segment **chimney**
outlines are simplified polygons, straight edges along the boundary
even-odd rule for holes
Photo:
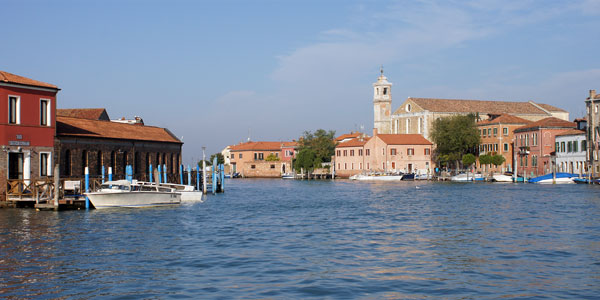
[[[377,128],[374,128],[373,131],[373,136],[376,136],[378,132]]]
[[[594,99],[594,98],[596,95],[596,90],[591,90],[589,91],[590,97],[588,98],[593,99]]]

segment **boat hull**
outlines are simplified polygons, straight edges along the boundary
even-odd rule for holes
[[[355,175],[349,178],[353,180],[364,181],[398,181],[402,180],[403,175],[372,175],[374,176],[366,175]]]
[[[92,204],[96,209],[100,209],[118,207],[144,207],[163,206],[176,205],[181,203],[181,193],[165,192],[156,192],[154,191],[150,192],[140,191],[138,192],[108,193],[86,193],[86,195]]]

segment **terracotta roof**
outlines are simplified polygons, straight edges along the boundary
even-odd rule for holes
[[[236,145],[232,145],[230,151],[245,151],[249,150],[260,151],[277,151],[281,150],[282,144],[282,142],[268,142],[262,141],[258,142],[250,141],[251,142],[247,142]]]
[[[377,136],[387,144],[390,145],[432,145],[432,143],[419,134],[378,134]]]
[[[344,134],[336,138],[335,137],[335,141],[339,141],[338,142],[343,140],[346,139],[359,137],[362,134],[359,132],[352,132],[348,134]]]
[[[57,86],[47,83],[35,80],[17,75],[3,71],[0,71],[0,82],[12,83],[17,84],[32,86],[48,88],[59,90]]]
[[[422,98],[408,98],[423,109],[433,112],[449,112],[466,113],[470,112],[477,113],[512,114],[537,114],[548,115],[545,111],[537,107],[531,102],[514,102],[500,101],[478,100],[450,99]],[[565,111],[550,105],[543,104],[543,105],[535,103],[538,105],[549,111]],[[404,113],[404,111],[399,108],[395,113]]]
[[[515,129],[515,132],[524,131],[528,129],[543,128],[576,128],[576,123],[560,119],[553,117],[548,117],[550,118],[545,118],[541,120],[533,122],[521,127]]]
[[[538,105],[547,110],[551,112],[567,112],[566,110],[555,107],[551,105],[545,104],[535,103]]]
[[[370,139],[370,137],[366,137],[362,139],[362,140],[358,138],[352,139],[345,142],[343,142],[337,145],[336,148],[351,147],[357,147],[364,146]]]
[[[115,139],[150,141],[177,143],[183,144],[180,140],[171,133],[168,129],[159,127],[134,125],[107,121],[57,116],[57,136],[86,137],[94,138]]]
[[[494,124],[527,124],[531,122],[531,121],[515,116],[507,114],[503,114],[493,119],[489,119],[481,121],[477,123],[478,126]]]
[[[562,136],[579,135],[585,135],[585,131],[574,129],[573,129],[560,133],[561,134],[556,134],[556,136]]]
[[[57,116],[79,118],[95,120],[103,120],[108,121],[110,120],[106,111],[104,108],[89,108],[85,109],[57,109]]]
[[[283,142],[281,143],[281,147],[296,147],[298,146],[298,142],[292,141],[294,142]]]

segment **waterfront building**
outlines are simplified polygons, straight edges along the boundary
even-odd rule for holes
[[[57,94],[60,90],[57,86],[6,72],[0,70],[0,141],[2,152],[0,156],[0,200],[5,200],[7,180],[23,180],[27,184],[33,180],[42,179],[52,176],[54,159],[54,137],[56,126],[56,106]]]
[[[249,141],[247,142],[230,146],[230,152],[231,170],[235,173],[240,173],[242,177],[280,177],[284,174],[292,171],[292,157],[281,157],[282,151],[289,151],[295,146],[281,142],[273,142],[261,141],[259,142]]]
[[[502,165],[497,167],[493,165],[481,166],[477,160],[476,167],[479,172],[486,170],[492,172],[498,172],[513,171],[515,151],[513,142],[514,138],[514,130],[532,122],[521,118],[506,114],[488,116],[486,120],[477,122],[477,127],[481,138],[481,142],[479,146],[479,155],[489,154],[490,155],[500,154],[504,157],[505,161]]]
[[[298,143],[294,140],[291,142],[281,142],[281,152],[280,157],[282,161],[289,162],[291,163],[296,156],[297,154]],[[291,173],[291,170],[286,171]]]
[[[586,132],[578,129],[573,129],[557,134],[555,138],[555,151],[557,172],[565,172],[579,174],[585,174],[586,152],[587,145],[586,136]]]
[[[336,146],[334,154],[334,167],[336,172],[336,176],[346,178],[370,169],[370,163],[366,161],[365,150],[365,145],[370,139],[370,137],[363,135],[357,135],[350,139],[345,138]]]
[[[158,165],[166,166],[169,182],[179,181],[179,168],[183,143],[175,135],[165,128],[144,125],[140,123],[131,123],[111,122],[105,109],[73,109],[65,110],[59,109],[57,115],[56,141],[55,148],[60,166],[61,177],[74,177],[79,178],[83,176],[85,167],[89,168],[90,175],[94,177],[100,177],[103,166],[107,175],[111,166],[114,180],[124,178],[126,165],[132,165],[135,179],[148,180],[149,168],[151,164],[155,170]]]
[[[600,118],[600,94],[596,94],[596,90],[590,90],[588,98],[585,100],[586,104],[587,122],[587,132],[586,136],[587,142],[586,156],[587,164],[591,169],[592,176],[597,178],[600,174]]]
[[[398,172],[424,174],[432,174],[432,143],[419,134],[378,134],[377,129],[374,128],[373,137],[368,137],[363,135],[337,145],[334,154],[334,160],[336,171],[336,175],[340,177],[348,177],[361,172]]]
[[[553,117],[549,117],[526,125],[515,129],[514,133],[515,141],[515,146],[517,153],[517,172],[522,175],[526,175],[528,178],[547,174],[552,172],[553,163],[552,158],[556,149],[555,142],[555,136],[562,133],[572,130],[576,128],[576,123],[567,121]]]
[[[493,101],[485,100],[465,100],[453,99],[419,98],[408,97],[392,114],[391,106],[392,102],[392,85],[384,75],[382,69],[381,74],[373,85],[374,91],[374,126],[380,134],[422,134],[426,139],[430,139],[430,132],[435,119],[459,115],[475,114],[480,120],[484,120],[490,115],[510,114],[529,121],[537,121],[549,117],[554,117],[564,120],[569,120],[569,113],[565,110],[547,104],[537,103],[532,101],[522,102]]]

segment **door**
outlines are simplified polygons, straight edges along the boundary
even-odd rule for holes
[[[24,157],[23,153],[12,153],[8,152],[9,158],[8,179],[24,179],[23,177],[24,161]]]
[[[412,164],[408,164],[408,173],[412,173],[413,172],[413,168]]]

